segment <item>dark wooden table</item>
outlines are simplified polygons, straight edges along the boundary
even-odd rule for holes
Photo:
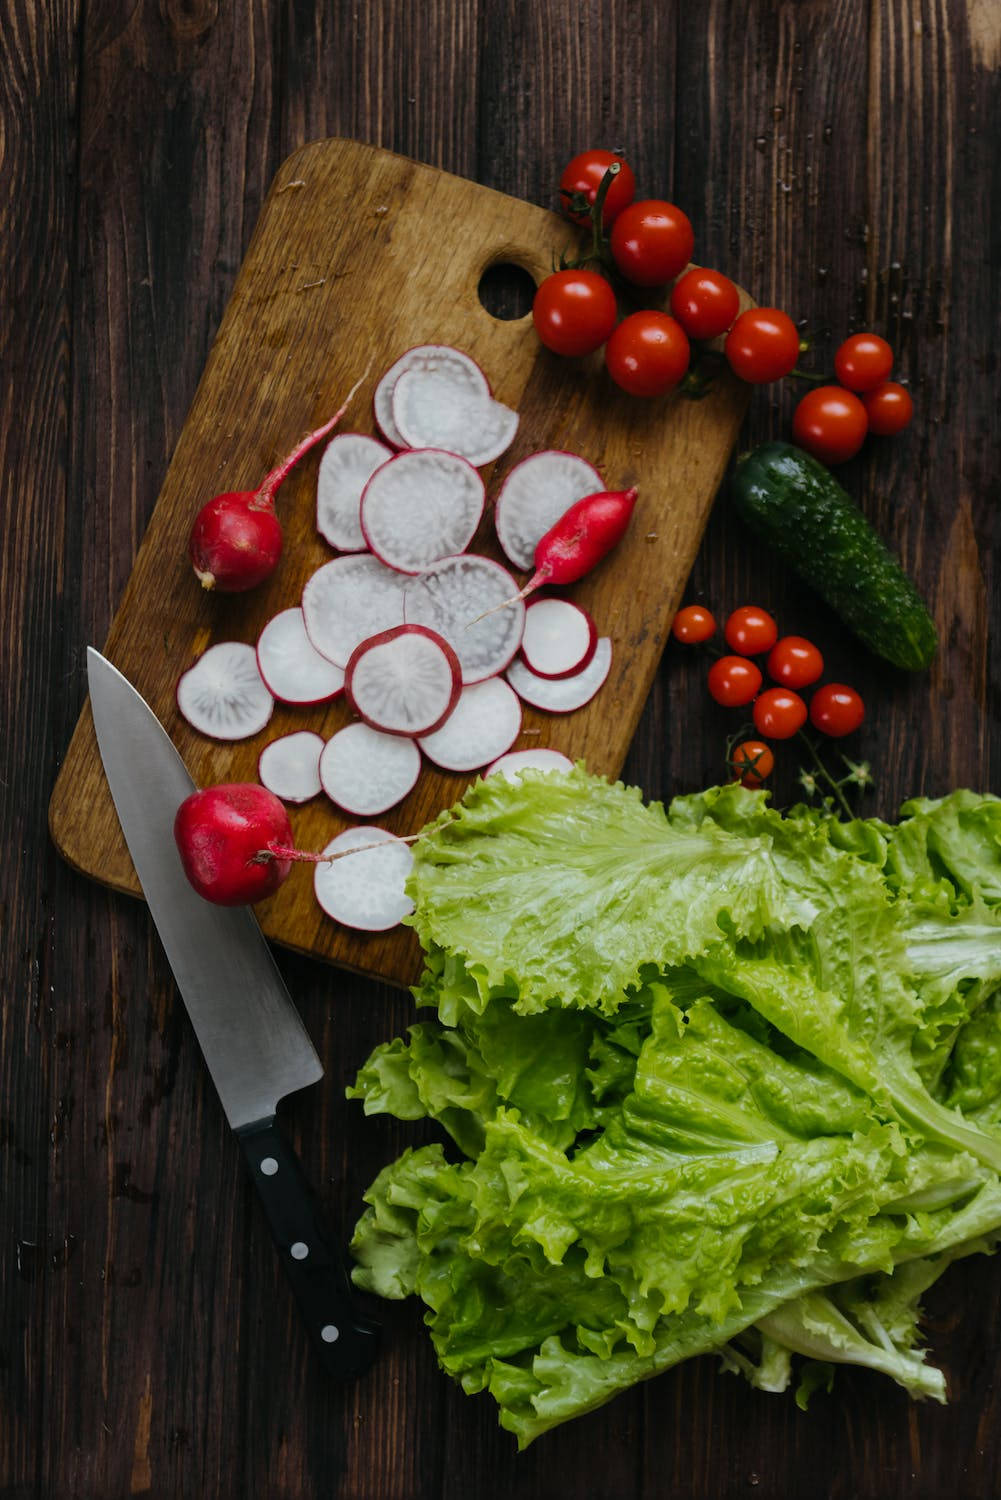
[[[84,645],[103,641],[270,179],[285,156],[308,139],[339,133],[383,145],[547,205],[562,161],[588,143],[625,147],[645,194],[672,196],[694,219],[698,256],[790,312],[816,336],[815,368],[850,329],[871,326],[890,337],[916,400],[917,420],[902,440],[871,442],[844,478],[919,581],[941,626],[942,650],[930,673],[910,678],[880,666],[718,503],[689,590],[723,611],[749,599],[774,609],[785,629],[817,635],[835,675],[856,682],[870,707],[858,747],[877,770],[870,809],[891,816],[903,797],[965,785],[1001,791],[998,336],[1001,331],[1001,8],[992,0],[737,0],[699,5],[663,0],[436,0],[351,4],[5,0],[0,18],[0,225],[4,263],[0,308],[3,708],[2,1010],[0,1028],[0,1492],[13,1500],[159,1496],[464,1500],[469,1496],[580,1497],[996,1497],[1001,1459],[1001,1274],[995,1261],[976,1259],[949,1273],[927,1298],[929,1342],[949,1373],[949,1407],[916,1406],[884,1378],[847,1371],[807,1412],[718,1374],[714,1360],[691,1362],[517,1455],[487,1398],[467,1399],[438,1372],[415,1305],[387,1309],[388,1351],[367,1380],[345,1390],[323,1384],[314,1365],[144,907],[89,884],[61,864],[46,840],[45,804],[84,695]],[[328,1072],[289,1112],[306,1162],[340,1224],[353,1223],[364,1186],[415,1133],[347,1106],[342,1089],[370,1048],[411,1019],[410,998],[283,954],[278,957]],[[728,721],[708,700],[695,662],[669,647],[626,772],[655,797],[717,780]],[[794,392],[775,388],[754,395],[746,440],[787,432]],[[775,784],[779,802],[792,797],[796,757],[786,752]]]

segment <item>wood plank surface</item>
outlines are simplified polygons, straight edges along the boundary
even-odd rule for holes
[[[851,328],[870,325],[892,338],[918,410],[903,438],[870,443],[842,476],[918,578],[943,633],[932,672],[907,678],[859,653],[842,626],[717,502],[688,590],[722,611],[753,598],[823,645],[833,673],[857,682],[870,708],[857,748],[878,774],[869,809],[889,816],[910,793],[942,794],[958,783],[1001,792],[999,413],[994,382],[1001,296],[1000,13],[988,0],[596,1],[531,6],[508,0],[313,6],[303,0],[35,6],[8,0],[0,22],[0,209],[4,265],[0,311],[0,471],[6,527],[2,560],[4,761],[0,789],[8,857],[0,875],[0,1494],[18,1500],[151,1496],[330,1497],[377,1500],[723,1497],[994,1500],[1001,1457],[998,1261],[975,1257],[947,1274],[926,1298],[928,1343],[950,1380],[948,1407],[915,1406],[882,1377],[849,1370],[804,1414],[695,1360],[517,1454],[485,1398],[467,1399],[438,1371],[415,1306],[386,1308],[387,1352],[366,1381],[343,1391],[320,1382],[144,909],[69,870],[46,838],[45,805],[85,695],[82,647],[106,636],[270,183],[282,160],[314,137],[343,135],[399,152],[549,208],[560,163],[585,144],[626,146],[644,192],[675,196],[693,216],[698,257],[731,273],[759,302],[776,301],[816,334],[815,369]],[[291,1130],[336,1222],[349,1227],[375,1171],[422,1131],[361,1115],[342,1090],[371,1047],[413,1019],[407,996],[284,951],[279,961],[328,1070],[324,1083],[291,1104]],[[669,644],[626,765],[626,776],[661,797],[717,779],[730,719],[707,700],[700,665]],[[741,442],[787,431],[795,389],[756,392]],[[779,756],[776,800],[794,796],[796,757]]]

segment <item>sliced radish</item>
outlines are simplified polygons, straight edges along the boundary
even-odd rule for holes
[[[496,608],[517,595],[518,585],[504,567],[478,554],[464,554],[440,561],[410,582],[404,597],[404,617],[408,622],[426,625],[450,642],[458,657],[464,686],[479,682],[504,670],[521,644],[526,606],[518,599],[506,608]]]
[[[325,794],[346,812],[358,816],[376,815],[395,805],[412,790],[419,776],[421,759],[416,741],[402,736],[382,733],[363,723],[352,723],[337,732],[326,744],[319,761],[319,776]]]
[[[348,829],[330,842],[323,851],[324,855],[341,854],[349,850],[359,850],[332,862],[316,864],[314,876],[314,890],[319,904],[328,915],[343,925],[365,931],[383,931],[395,926],[415,908],[406,893],[405,884],[414,862],[409,845],[385,830],[372,825]]]
[[[291,803],[302,803],[318,795],[321,789],[319,765],[324,742],[321,736],[311,731],[296,731],[270,742],[261,752],[258,763],[258,778],[264,787],[282,800]]]
[[[266,685],[276,699],[289,704],[310,705],[329,701],[343,689],[344,671],[317,651],[306,634],[301,607],[292,607],[274,616],[264,628],[257,642],[257,660],[260,673]]]
[[[262,730],[273,716],[274,699],[260,673],[255,648],[247,643],[223,642],[208,648],[180,678],[177,685],[176,696],[179,711],[193,728],[214,739],[232,741],[248,738]]]
[[[439,448],[461,455],[477,466],[490,462],[504,452],[513,440],[519,423],[518,414],[490,397],[470,390],[468,384],[455,379],[453,373],[415,368],[400,374],[393,389],[392,408],[394,425],[409,446]]]
[[[576,674],[587,666],[594,654],[598,638],[596,625],[589,613],[580,606],[565,599],[548,597],[535,599],[527,605],[521,653],[526,665],[539,677],[558,679]]]
[[[366,544],[359,517],[360,498],[365,485],[376,469],[392,457],[392,450],[374,438],[358,433],[336,435],[327,446],[320,462],[317,485],[317,530],[332,547],[349,552],[365,550]]]
[[[402,452],[376,470],[365,487],[359,510],[366,544],[388,566],[409,574],[418,573],[439,559],[464,551],[471,541],[484,511],[485,493],[482,479],[466,458],[436,449],[412,449]]]
[[[567,713],[583,706],[595,695],[604,682],[610,669],[612,655],[610,638],[604,637],[598,640],[595,652],[590,662],[584,670],[572,676],[558,679],[545,678],[533,672],[520,660],[513,662],[507,672],[507,679],[523,701],[545,711],[555,713]]]
[[[455,651],[440,634],[419,624],[404,624],[370,637],[358,645],[348,662],[345,674],[345,692],[353,708],[372,728],[391,734],[415,736],[432,732],[443,724],[456,704],[461,684],[460,666]]]
[[[521,728],[522,710],[518,696],[502,678],[495,677],[464,688],[453,711],[440,729],[419,739],[421,748],[433,762],[443,769],[455,771],[470,771],[485,765],[510,748]]]
[[[524,770],[531,769],[547,772],[570,772],[573,768],[573,762],[560,752],[549,749],[541,749],[513,751],[503,755],[487,768],[483,776],[502,775],[510,780],[517,781]]]
[[[517,568],[527,569],[533,566],[535,549],[539,541],[556,521],[580,498],[605,490],[605,484],[597,470],[584,459],[574,454],[557,450],[546,450],[531,455],[513,467],[504,480],[495,504],[495,524],[499,542],[506,555]]]
[[[373,405],[376,422],[388,442],[398,449],[408,445],[393,421],[392,402],[393,390],[398,376],[412,369],[448,373],[456,384],[464,384],[471,394],[489,398],[491,393],[489,384],[482,370],[470,356],[451,346],[441,345],[420,345],[407,351],[387,370],[378,383],[374,392]]]
[[[403,589],[409,580],[367,552],[341,557],[321,566],[306,583],[301,597],[305,629],[314,648],[330,661],[343,668],[359,643],[376,633],[403,622]]]

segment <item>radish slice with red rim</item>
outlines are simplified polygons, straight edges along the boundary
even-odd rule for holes
[[[292,607],[274,616],[263,629],[257,644],[257,661],[262,678],[275,698],[285,703],[296,705],[313,705],[329,701],[342,691],[344,678],[343,669],[335,665],[315,649],[306,632],[301,607]]]
[[[233,741],[248,738],[261,731],[271,719],[275,701],[260,673],[255,647],[237,642],[222,642],[208,648],[180,678],[176,690],[177,705],[181,714],[194,729],[216,740]]]
[[[420,747],[435,764],[444,769],[454,771],[470,771],[485,765],[509,749],[521,729],[522,711],[518,696],[502,678],[495,677],[463,689],[452,713],[440,729],[419,739]]]
[[[443,372],[415,368],[400,374],[393,389],[392,406],[394,424],[409,446],[440,448],[460,455],[476,466],[487,464],[504,452],[513,440],[519,424],[518,414],[490,397],[471,392],[467,384],[455,380],[451,371]]]
[[[605,484],[597,469],[578,455],[558,450],[545,450],[529,456],[513,467],[504,480],[495,503],[495,524],[499,542],[507,557],[519,570],[534,567],[534,554],[538,542],[578,499],[604,491]]]
[[[391,365],[379,381],[374,392],[373,407],[376,422],[388,442],[398,449],[408,446],[393,420],[392,404],[393,390],[398,377],[405,372],[415,369],[449,374],[455,383],[464,386],[473,396],[490,397],[490,386],[482,370],[470,356],[452,346],[438,345],[420,345],[407,351]]]
[[[526,664],[536,675],[551,679],[558,679],[576,674],[586,667],[594,654],[598,639],[597,628],[590,614],[580,606],[568,600],[547,597],[534,599],[526,607],[525,625],[521,647],[521,655]]]
[[[521,642],[526,608],[520,599],[501,609],[495,608],[515,598],[519,587],[507,569],[483,556],[467,553],[440,561],[408,583],[404,597],[404,617],[408,622],[426,625],[450,642],[458,657],[465,686],[500,673],[513,658]]]
[[[523,750],[510,752],[500,757],[487,768],[483,776],[502,775],[513,781],[519,780],[523,771],[531,769],[547,773],[552,772],[564,773],[573,770],[573,762],[560,752],[544,748],[532,750]]]
[[[412,449],[402,452],[376,470],[367,483],[361,499],[360,514],[365,540],[372,552],[387,565],[404,573],[417,574],[439,559],[463,552],[473,537],[483,513],[485,494],[482,478],[465,458],[438,449]]]
[[[296,804],[305,802],[319,794],[321,787],[319,764],[324,742],[321,736],[311,731],[296,731],[270,742],[261,752],[258,763],[258,778],[264,787],[285,802]]]
[[[411,739],[378,731],[363,723],[352,723],[335,733],[325,746],[319,760],[319,777],[325,794],[343,810],[355,816],[370,816],[382,813],[398,803],[411,791],[419,776],[421,757],[416,742]]]
[[[403,591],[408,579],[367,552],[340,557],[320,567],[307,582],[303,590],[302,607],[305,629],[314,647],[331,662],[343,668],[359,643],[376,633],[403,623]]]
[[[317,484],[317,530],[330,545],[341,551],[352,552],[365,550],[366,544],[360,521],[360,501],[363,489],[375,470],[392,458],[392,450],[372,437],[356,433],[336,435],[327,446],[320,463]]]
[[[385,931],[395,926],[414,910],[414,902],[406,895],[405,886],[413,864],[413,857],[409,845],[387,831],[376,826],[362,826],[347,830],[331,841],[322,851],[324,855],[339,854],[347,856],[315,865],[314,891],[321,908],[333,919],[345,926],[364,931]]]
[[[592,699],[606,680],[611,664],[612,654],[610,638],[604,637],[598,640],[595,652],[588,666],[574,676],[557,679],[545,678],[533,672],[520,660],[513,662],[507,672],[507,679],[523,701],[547,712],[566,713],[581,707]]]
[[[419,624],[405,624],[372,636],[359,644],[348,661],[345,673],[345,692],[353,708],[368,725],[387,734],[415,736],[432,732],[443,724],[457,702],[461,683],[459,662],[453,648],[438,633]]]

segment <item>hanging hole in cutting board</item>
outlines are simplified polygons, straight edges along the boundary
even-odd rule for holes
[[[488,313],[496,319],[506,321],[521,319],[530,313],[536,290],[536,284],[531,274],[523,267],[508,261],[499,261],[488,266],[481,276],[477,289],[480,302]]]

